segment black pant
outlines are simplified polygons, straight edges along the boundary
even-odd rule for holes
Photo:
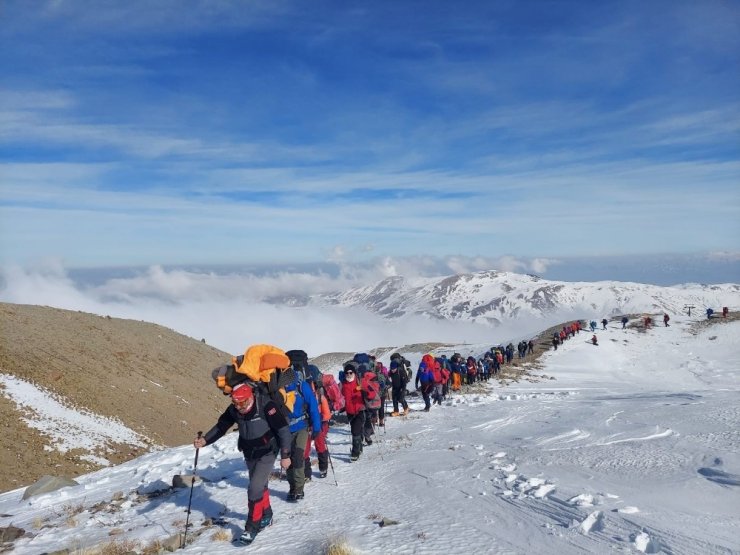
[[[374,421],[377,421],[377,417],[378,409],[365,409],[365,419],[363,427],[363,434],[364,438],[367,443],[372,443],[372,437],[371,437],[374,433]]]
[[[421,386],[421,391],[425,404],[425,410],[429,410],[431,406],[431,395],[433,388],[433,384],[426,384]]]
[[[405,385],[400,388],[396,389],[395,387],[392,392],[393,411],[397,413],[399,410],[399,402],[405,411],[409,407],[405,399],[406,390]]]
[[[352,447],[351,456],[359,456],[362,451],[362,444],[363,432],[365,421],[365,411],[361,410],[356,415],[348,415],[352,438]]]

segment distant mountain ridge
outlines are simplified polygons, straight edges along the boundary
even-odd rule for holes
[[[684,313],[686,305],[692,305],[694,310],[704,311],[708,306],[717,311],[723,306],[740,306],[740,284],[703,285],[695,284],[667,287],[627,282],[563,282],[546,280],[537,276],[495,271],[482,271],[439,278],[406,279],[400,276],[390,277],[371,285],[333,294],[316,296],[312,299],[313,303],[350,307],[359,306],[386,318],[393,319],[411,315],[421,315],[431,318],[484,323],[495,326],[510,320],[525,317],[551,321],[590,315],[605,317],[623,313],[666,312],[673,314]]]

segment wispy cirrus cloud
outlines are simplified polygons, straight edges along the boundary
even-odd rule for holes
[[[740,201],[734,191],[740,173],[736,148],[740,118],[736,95],[737,37],[734,11],[712,3],[698,10],[676,3],[606,7],[600,4],[541,6],[537,17],[518,3],[478,3],[456,11],[438,2],[348,7],[308,6],[292,1],[242,5],[192,1],[184,11],[180,2],[89,3],[79,2],[7,2],[7,24],[0,31],[0,67],[7,68],[0,98],[0,227],[0,260],[9,261],[58,256],[84,264],[120,260],[127,263],[214,262],[230,260],[246,246],[251,257],[321,260],[340,241],[349,253],[370,246],[378,256],[451,255],[495,257],[513,253],[545,261],[567,255],[683,250],[734,250],[737,246]],[[695,222],[694,233],[675,240],[686,222]],[[115,249],[100,230],[127,240]]]

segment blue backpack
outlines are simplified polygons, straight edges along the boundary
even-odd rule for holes
[[[370,356],[366,353],[358,353],[353,356],[353,361],[356,365],[356,373],[357,377],[361,380],[365,373],[375,368],[371,368],[371,361]]]

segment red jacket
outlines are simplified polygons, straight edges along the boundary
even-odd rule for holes
[[[345,399],[345,409],[348,416],[353,416],[365,409],[365,405],[360,387],[360,382],[356,379],[351,382],[343,382],[341,387],[343,395]]]

